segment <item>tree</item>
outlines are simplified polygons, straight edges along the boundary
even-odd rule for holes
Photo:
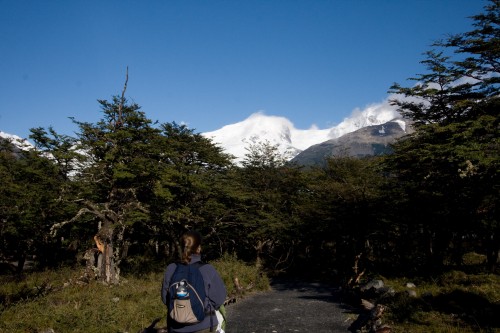
[[[237,228],[240,232],[239,239],[245,240],[245,247],[255,253],[254,259],[257,267],[266,266],[272,269],[281,270],[290,264],[300,236],[296,233],[300,222],[298,211],[300,196],[300,191],[304,186],[302,177],[298,168],[286,164],[286,160],[276,147],[267,142],[262,142],[250,146],[240,168],[235,173],[238,199],[236,203],[237,207],[236,220],[238,221]]]
[[[17,260],[17,273],[21,273],[28,255],[36,256],[39,264],[44,265],[54,265],[55,253],[60,250],[55,246],[54,241],[49,235],[50,228],[54,220],[62,219],[68,212],[64,204],[61,200],[62,191],[65,181],[59,172],[59,168],[53,159],[34,149],[19,149],[11,143],[3,142],[0,148],[0,177],[2,181],[2,186],[0,190],[0,234],[1,242],[0,258]]]
[[[483,115],[498,116],[497,109],[487,106],[498,98],[500,85],[500,50],[498,46],[500,42],[500,0],[491,0],[489,5],[485,7],[486,13],[473,16],[475,30],[449,36],[447,39],[435,42],[433,46],[441,49],[439,51],[433,50],[426,52],[427,59],[422,61],[428,72],[409,79],[418,82],[414,87],[403,87],[397,83],[392,86],[390,91],[408,98],[393,99],[393,104],[399,106],[399,111],[404,115],[420,124],[436,123],[445,125],[455,122],[476,119]],[[451,48],[452,53],[448,52]]]
[[[122,93],[122,97],[114,96],[112,101],[99,100],[103,116],[97,123],[73,121],[79,128],[75,138],[58,134],[51,128],[47,131],[41,128],[32,129],[32,137],[44,154],[50,155],[60,175],[69,183],[62,198],[76,209],[73,214],[52,224],[51,235],[69,235],[77,230],[84,239],[93,230],[91,235],[97,247],[99,258],[96,269],[97,277],[110,284],[119,282],[120,268],[131,247],[137,252],[152,250],[158,255],[161,243],[170,249],[170,255],[176,251],[175,244],[179,234],[189,228],[199,228],[209,233],[215,233],[217,221],[212,221],[218,205],[217,198],[219,186],[214,183],[230,164],[229,156],[223,153],[222,149],[206,138],[183,125],[172,123],[157,124],[148,119],[137,104],[129,104]],[[88,260],[94,259],[94,247],[86,255]]]
[[[198,229],[208,238],[218,233],[224,215],[225,208],[218,200],[222,194],[222,185],[220,181],[231,164],[229,155],[224,153],[221,147],[215,145],[212,141],[184,125],[174,123],[162,123],[160,127],[161,135],[154,144],[159,152],[158,157],[158,178],[154,185],[154,198],[151,209],[154,221],[149,225],[155,230],[153,238],[156,244],[162,244],[167,249],[165,253],[171,256],[178,251],[176,242],[181,234],[187,230]],[[203,253],[209,254],[206,248]]]
[[[151,126],[152,121],[148,119],[137,104],[128,105],[124,98],[115,96],[112,102],[99,100],[104,117],[96,124],[74,121],[79,127],[75,149],[81,152],[82,162],[79,170],[72,176],[72,180],[79,188],[73,199],[80,207],[77,213],[71,218],[54,225],[51,231],[55,234],[68,223],[79,222],[90,223],[97,232],[94,237],[100,256],[97,269],[99,278],[108,283],[117,283],[119,280],[121,260],[126,256],[126,243],[124,236],[127,230],[135,221],[148,219],[149,212],[147,202],[152,193],[156,176],[156,166],[157,156],[151,144],[159,134],[159,130]],[[46,137],[43,142],[49,142]]]
[[[377,165],[378,157],[362,159],[348,156],[335,156],[326,160],[325,166],[308,170],[308,203],[304,208],[304,215],[303,236],[310,245],[308,263],[314,263],[320,267],[327,266],[336,267],[338,273],[345,276],[350,274],[354,258],[362,253],[363,263],[381,261],[385,259],[380,253],[389,230],[382,230],[380,223],[382,219],[384,207],[380,207],[381,185],[384,180]]]
[[[394,146],[395,153],[388,159],[388,166],[400,185],[407,188],[408,201],[419,207],[417,223],[421,224],[427,241],[426,251],[429,263],[435,267],[442,265],[445,257],[450,256],[459,263],[465,239],[475,239],[476,248],[483,244],[488,244],[486,249],[491,267],[497,264],[500,246],[500,227],[497,214],[499,193],[498,171],[499,167],[499,107],[500,59],[500,1],[495,0],[485,7],[486,13],[471,17],[475,22],[473,31],[450,36],[446,40],[436,42],[433,46],[444,50],[427,52],[427,59],[423,61],[429,71],[414,78],[418,83],[412,87],[403,87],[398,84],[393,85],[391,92],[402,96],[392,101],[405,116],[415,121],[417,131]],[[450,49],[455,52],[446,54]],[[447,244],[453,244],[452,249]]]
[[[57,167],[60,175],[63,179],[68,180],[82,168],[82,161],[84,161],[84,156],[77,149],[77,145],[78,143],[75,138],[67,135],[62,135],[58,133],[51,127],[49,127],[47,132],[43,127],[29,129],[31,133],[29,137],[34,141],[35,148],[50,157]]]

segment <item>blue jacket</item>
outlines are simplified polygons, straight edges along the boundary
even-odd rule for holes
[[[205,301],[205,308],[209,309],[209,303],[211,311],[217,309],[223,304],[226,299],[227,292],[223,281],[214,267],[208,263],[200,267],[200,271],[203,277],[205,286],[205,291],[207,298]],[[217,326],[218,322],[215,314],[206,315],[204,320],[197,324],[182,326],[173,325],[167,313],[167,321],[169,326],[172,326],[172,332],[194,332],[212,327],[211,324],[214,328]],[[163,303],[168,306],[169,302],[168,293],[169,286],[171,285],[171,278],[176,268],[177,264],[173,263],[167,266],[164,276],[162,287],[161,295]],[[200,255],[192,255],[191,264],[202,260]]]

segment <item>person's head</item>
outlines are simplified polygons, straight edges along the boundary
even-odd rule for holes
[[[200,234],[195,231],[187,231],[182,235],[180,240],[182,248],[182,252],[181,259],[182,262],[188,264],[190,263],[192,254],[201,254],[201,243],[202,239]]]

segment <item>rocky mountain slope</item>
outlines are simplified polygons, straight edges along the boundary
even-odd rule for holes
[[[336,156],[351,156],[360,157],[381,155],[386,154],[391,152],[390,144],[403,136],[412,132],[412,128],[410,124],[402,119],[395,119],[379,125],[374,125],[361,128],[353,132],[345,134],[340,137],[328,140],[310,147],[306,149],[293,158],[291,161],[300,165],[310,166],[313,165],[322,165],[327,157]]]

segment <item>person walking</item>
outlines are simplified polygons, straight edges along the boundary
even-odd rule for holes
[[[162,285],[161,295],[163,303],[167,306],[168,311],[167,320],[167,324],[169,332],[187,333],[197,333],[214,332],[218,322],[215,312],[225,302],[227,294],[226,288],[222,279],[219,274],[213,266],[201,261],[202,241],[201,235],[195,231],[188,231],[182,235],[180,241],[182,248],[181,258],[180,262],[169,264],[166,268]],[[192,323],[180,322],[173,319],[174,315],[171,300],[178,297],[172,294],[175,292],[173,286],[183,288],[184,284],[173,280],[179,275],[175,273],[181,271],[194,272],[197,268],[203,279],[203,286],[204,290],[200,290],[195,294],[204,294],[203,307],[205,314],[203,320],[196,320]],[[190,295],[190,297],[195,297],[195,295]]]

